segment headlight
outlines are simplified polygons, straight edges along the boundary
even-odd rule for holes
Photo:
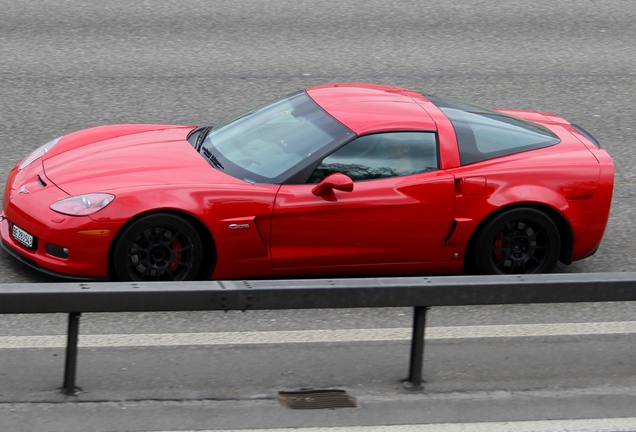
[[[102,209],[115,199],[115,195],[104,193],[93,193],[67,198],[50,205],[50,209],[59,213],[72,216],[84,216],[92,214]]]
[[[52,140],[37,149],[25,158],[22,161],[19,166],[19,170],[23,169],[41,157],[49,151],[62,137],[57,138]]]

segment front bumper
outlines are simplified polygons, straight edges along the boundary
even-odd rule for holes
[[[26,265],[44,274],[60,278],[81,281],[107,281],[109,277],[94,277],[68,274],[55,272],[42,267],[36,262],[22,255],[17,251],[13,249],[6,243],[2,240],[1,244],[3,249],[11,256]]]
[[[0,235],[3,248],[16,258],[32,267],[49,274],[76,279],[104,279],[108,277],[108,251],[117,227],[99,225],[88,216],[76,217],[64,215],[54,212],[49,208],[50,204],[69,196],[48,180],[41,169],[41,165],[34,164],[21,171],[15,167],[9,175],[3,197],[3,208],[0,214]],[[14,238],[12,234],[13,224],[33,237],[33,247],[28,247]],[[106,228],[111,230],[108,235],[98,236],[81,235],[77,232],[82,230]],[[51,250],[68,250],[68,257],[56,256]]]
[[[46,274],[76,280],[108,280],[107,263],[107,254],[109,243],[105,238],[94,239],[90,237],[82,240],[76,245],[72,237],[80,237],[75,229],[65,229],[60,233],[46,237],[42,235],[44,231],[49,231],[48,226],[43,230],[24,221],[18,222],[19,227],[33,234],[37,239],[37,246],[30,250],[14,239],[11,233],[11,222],[2,212],[0,216],[0,234],[3,249],[15,258],[25,264]],[[69,249],[69,258],[65,259],[53,256],[47,253],[46,244],[60,245]],[[96,240],[93,244],[86,247],[86,241]]]

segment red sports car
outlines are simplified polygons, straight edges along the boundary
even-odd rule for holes
[[[156,280],[222,279],[316,276],[480,273],[485,274],[517,274],[549,272],[558,260],[568,264],[596,252],[607,224],[613,187],[614,167],[610,156],[587,131],[551,113],[486,109],[391,86],[347,83],[311,87],[253,110],[220,126],[138,125],[112,125],[73,132],[43,145],[15,166],[8,177],[0,217],[2,244],[10,254],[43,272],[79,279]]]

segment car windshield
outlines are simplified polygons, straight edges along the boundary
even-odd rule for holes
[[[310,156],[349,136],[351,132],[321,109],[304,91],[279,100],[251,111],[211,130],[203,142],[201,152],[212,165],[228,174],[252,183],[279,183],[304,166],[303,162]]]

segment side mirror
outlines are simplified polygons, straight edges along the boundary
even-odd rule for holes
[[[317,185],[312,189],[312,193],[317,196],[323,197],[333,194],[333,189],[346,192],[351,192],[354,187],[353,180],[345,174],[339,173],[335,173],[330,175],[325,178]]]

